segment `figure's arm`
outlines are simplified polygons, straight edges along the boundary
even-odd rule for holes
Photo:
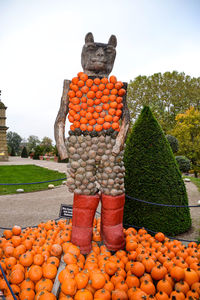
[[[122,121],[121,125],[120,130],[117,136],[115,145],[114,146],[112,152],[113,155],[118,155],[123,148],[126,138],[130,124],[130,113],[128,108],[126,98],[126,94],[123,98],[123,108]],[[126,89],[127,92],[127,83],[124,83],[124,87],[122,87]]]
[[[58,151],[59,154],[62,160],[68,158],[67,150],[65,144],[65,127],[66,117],[68,113],[69,109],[68,105],[69,103],[69,99],[68,94],[70,82],[69,80],[64,80],[63,89],[63,93],[61,99],[60,106],[54,126],[54,133],[56,144]]]

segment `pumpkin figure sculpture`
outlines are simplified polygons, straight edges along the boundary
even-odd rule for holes
[[[113,67],[116,54],[117,39],[113,34],[107,44],[95,43],[92,33],[88,33],[85,38],[85,44],[82,51],[81,61],[84,72],[79,72],[78,75],[71,80],[64,80],[63,93],[61,100],[60,108],[55,123],[55,138],[58,151],[60,155],[61,159],[69,158],[69,167],[67,171],[67,183],[69,191],[74,194],[72,225],[72,243],[79,246],[82,253],[86,254],[90,252],[91,248],[93,219],[100,200],[101,202],[101,236],[108,249],[112,251],[116,251],[123,248],[125,244],[123,229],[123,212],[125,200],[124,179],[125,169],[123,163],[123,148],[130,121],[129,111],[126,102],[126,94],[127,84],[117,80],[115,76],[108,77]],[[72,124],[69,132],[69,136],[65,141],[65,126],[66,116]]]

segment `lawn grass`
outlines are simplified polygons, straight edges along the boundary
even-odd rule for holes
[[[199,193],[200,191],[200,178],[190,177],[188,178],[198,187]]]
[[[192,182],[196,185],[200,193],[200,177],[196,178],[191,176],[185,176],[184,174],[183,178],[189,178],[191,181]]]
[[[7,166],[0,166],[0,183],[27,183],[38,182],[57,179],[65,178],[66,174],[40,167],[33,165],[11,165]],[[24,192],[29,192],[43,190],[48,189],[48,185],[50,184],[54,184],[55,186],[63,184],[62,183],[62,179],[61,181],[57,181],[53,182],[38,184],[24,185],[20,185],[8,186],[0,185],[0,195],[11,194],[16,193],[16,190],[20,188],[24,189]]]

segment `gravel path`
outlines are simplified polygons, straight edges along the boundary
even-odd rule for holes
[[[200,236],[200,207],[193,207],[195,208],[190,208],[190,212],[192,220],[192,226],[188,232],[182,234],[177,236],[177,238],[182,239],[190,240],[194,240],[196,241]],[[200,201],[200,193],[197,188],[196,185],[191,182],[185,182],[187,192],[189,201],[189,205],[198,205],[198,201]]]
[[[66,186],[62,185],[52,190],[48,190],[29,193],[5,195],[0,196],[0,227],[11,227],[16,224],[20,225],[23,227],[36,225],[42,221],[45,221],[59,217],[60,204],[72,204],[73,200],[73,196],[68,190]],[[49,161],[43,161],[28,159],[17,157],[10,157],[9,162],[0,162],[0,165],[12,165],[33,164],[62,172],[66,172],[66,164]],[[191,208],[192,225],[191,229],[187,232],[176,237],[188,240],[196,240],[200,235],[200,208]],[[190,205],[196,205],[200,198],[200,193],[195,185],[191,182],[187,182],[186,187]],[[0,230],[0,235],[2,234],[2,230]]]

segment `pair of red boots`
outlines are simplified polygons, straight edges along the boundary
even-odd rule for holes
[[[104,195],[106,194],[98,195],[100,194],[92,195],[86,195],[74,194],[73,210],[72,225],[72,243],[79,246],[82,254],[88,254],[91,250],[91,245],[93,229],[93,222],[96,210],[98,206],[100,199],[102,204],[101,211],[101,236],[108,250],[112,251],[116,251],[125,247],[125,241],[123,231],[123,214],[125,199],[125,193],[117,196]]]

